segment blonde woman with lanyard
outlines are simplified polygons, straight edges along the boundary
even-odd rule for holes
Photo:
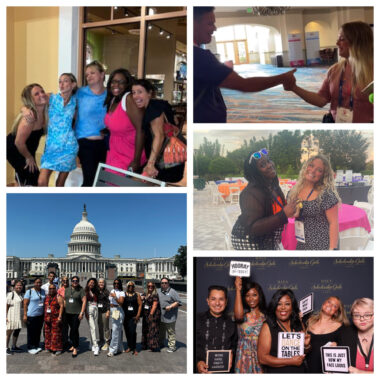
[[[340,199],[335,187],[334,176],[329,160],[324,156],[320,154],[312,157],[304,163],[299,175],[297,182],[288,195],[290,201],[298,200],[298,209],[296,215],[296,228],[297,250],[334,250],[338,249],[339,232],[338,210]]]
[[[42,283],[41,279],[37,278],[34,282],[34,287],[26,292],[24,298],[24,315],[23,320],[27,325],[27,342],[28,352],[33,355],[36,354],[42,350],[39,346],[40,342],[40,337],[43,324],[44,320],[44,309],[45,291],[41,287]]]
[[[111,341],[109,347],[108,357],[112,357],[117,354],[123,352],[123,330],[124,312],[122,307],[125,298],[125,294],[122,287],[122,283],[121,279],[116,278],[113,283],[114,287],[109,296],[110,304],[111,321],[112,329],[112,336]]]

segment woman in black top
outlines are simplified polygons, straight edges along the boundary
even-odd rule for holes
[[[135,292],[135,285],[133,281],[128,281],[127,286],[126,293],[123,305],[123,309],[125,314],[125,318],[123,323],[128,346],[126,353],[132,352],[132,354],[137,355],[136,344],[136,327],[138,322],[140,318],[142,307],[142,303],[141,298],[139,293]]]
[[[231,239],[234,250],[277,250],[281,241],[281,235],[284,224],[288,223],[288,218],[295,214],[297,201],[295,200],[287,204],[280,186],[274,164],[270,159],[267,150],[264,148],[259,151],[250,153],[244,164],[244,175],[248,182],[247,186],[242,192],[240,196],[240,205],[241,213],[232,230]]]
[[[34,115],[35,121],[29,124],[21,113],[16,117],[12,127],[12,132],[7,135],[7,160],[15,170],[19,182],[21,186],[37,186],[39,174],[39,170],[35,160],[35,154],[39,144],[40,139],[46,128],[48,117],[48,98],[43,88],[39,84],[33,83],[24,88],[21,95],[23,105],[32,111]]]
[[[266,319],[260,332],[258,344],[258,359],[263,368],[266,373],[302,373],[306,372],[306,367],[304,363],[305,355],[297,355],[287,358],[278,357],[277,353],[278,345],[278,332],[305,332],[304,327],[299,317],[299,310],[298,303],[292,290],[288,289],[279,289],[273,296],[268,306],[267,311]],[[305,334],[304,346],[306,352],[310,347],[310,335]]]
[[[174,119],[172,110],[170,105],[167,101],[159,99],[154,99],[155,88],[147,79],[136,80],[132,87],[132,95],[137,107],[145,109],[143,123],[143,127],[145,142],[145,151],[148,161],[143,170],[143,174],[167,182],[177,182],[182,179],[184,170],[184,164],[168,168],[162,168],[157,165],[162,154],[162,147],[165,139],[164,128],[165,118],[169,123],[174,124]]]

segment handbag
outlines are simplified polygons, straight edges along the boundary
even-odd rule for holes
[[[165,137],[157,165],[159,169],[165,169],[181,165],[186,161],[187,157],[187,148],[186,143],[184,138],[181,134],[179,128],[168,121],[166,116],[164,113],[164,131]]]
[[[328,113],[323,116],[322,123],[335,123],[335,121],[330,111],[329,113]]]
[[[120,311],[118,309],[114,309],[112,312],[112,317],[114,320],[118,320],[120,317]]]

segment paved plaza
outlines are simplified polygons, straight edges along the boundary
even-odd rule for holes
[[[99,356],[94,356],[91,350],[89,338],[89,329],[87,319],[82,321],[79,329],[80,335],[80,350],[76,358],[73,359],[70,352],[65,352],[59,356],[54,356],[49,352],[43,351],[36,355],[32,355],[26,352],[27,349],[26,342],[26,328],[22,329],[17,343],[25,352],[19,353],[15,353],[7,357],[7,373],[95,373],[99,374],[112,373],[186,373],[187,339],[187,297],[186,293],[179,293],[183,306],[179,308],[178,319],[176,324],[177,350],[173,353],[167,353],[167,346],[159,352],[140,351],[142,321],[139,322],[137,328],[137,349],[139,352],[137,356],[128,353],[123,353],[110,358],[106,356],[108,351],[101,351]],[[127,346],[125,334],[123,338],[125,349]],[[137,289],[140,293],[143,289]]]

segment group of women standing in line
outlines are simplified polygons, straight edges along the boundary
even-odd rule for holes
[[[168,102],[160,99],[154,99],[154,86],[147,80],[134,80],[128,70],[121,68],[111,73],[106,87],[104,87],[105,70],[99,62],[95,61],[88,64],[85,70],[86,86],[78,89],[76,77],[70,73],[63,73],[59,79],[60,94],[46,94],[41,85],[34,83],[25,87],[22,93],[23,108],[13,124],[12,131],[7,137],[7,159],[14,168],[19,183],[24,186],[48,186],[50,176],[53,171],[59,172],[55,186],[64,186],[69,173],[76,168],[76,156],[80,159],[83,175],[83,186],[92,186],[99,163],[103,162],[121,169],[135,171],[167,182],[178,182],[183,178],[184,164],[168,169],[158,166],[164,140],[164,124],[166,120],[174,124],[173,112]],[[41,137],[47,130],[47,135],[44,153],[41,160],[41,173],[36,163],[35,154]]]
[[[280,249],[281,237],[284,225],[288,223],[288,218],[296,217],[296,226],[297,250],[338,250],[339,240],[338,208],[341,201],[334,182],[334,173],[328,159],[321,154],[311,157],[303,164],[296,184],[290,191],[286,200],[280,187],[274,163],[270,158],[268,150],[264,148],[259,151],[250,153],[244,164],[244,175],[248,182],[247,186],[240,195],[240,204],[241,214],[233,227],[231,239],[234,250],[275,250]]]
[[[264,294],[260,285],[251,281],[243,284],[241,277],[237,277],[235,281],[236,292],[234,310],[235,321],[238,325],[239,338],[235,362],[235,373],[322,373],[321,353],[320,348],[328,343],[332,346],[350,346],[350,373],[374,372],[374,349],[373,345],[374,321],[374,304],[372,299],[366,298],[361,298],[354,301],[351,308],[352,325],[350,325],[341,300],[335,296],[331,296],[324,301],[320,310],[308,319],[300,314],[297,300],[293,292],[289,289],[281,289],[275,292],[267,307]],[[286,358],[277,358],[278,335],[280,331],[287,332],[305,332],[305,354]]]
[[[157,291],[153,282],[148,282],[146,292],[141,296],[135,290],[135,284],[129,280],[124,293],[121,279],[116,279],[113,284],[113,290],[108,292],[104,278],[98,281],[94,278],[89,279],[84,289],[80,286],[78,277],[74,276],[71,280],[71,287],[67,277],[62,278],[61,286],[57,289],[56,284],[50,283],[48,294],[41,288],[42,282],[38,277],[34,282],[34,286],[23,294],[22,289],[23,285],[21,281],[16,281],[13,291],[7,294],[7,354],[24,351],[16,345],[21,328],[26,324],[27,330],[27,349],[30,354],[36,354],[41,351],[40,342],[41,329],[44,325],[45,349],[58,356],[65,350],[71,351],[73,357],[77,357],[80,345],[79,326],[84,316],[88,320],[90,332],[90,345],[95,356],[99,356],[100,350],[108,351],[107,356],[111,357],[124,351],[123,345],[123,325],[128,347],[125,351],[137,355],[136,340],[136,330],[137,324],[142,317],[142,349],[154,351],[159,349],[159,327],[161,316]],[[13,335],[11,350],[9,346],[10,340]],[[111,320],[112,332],[108,326]]]

